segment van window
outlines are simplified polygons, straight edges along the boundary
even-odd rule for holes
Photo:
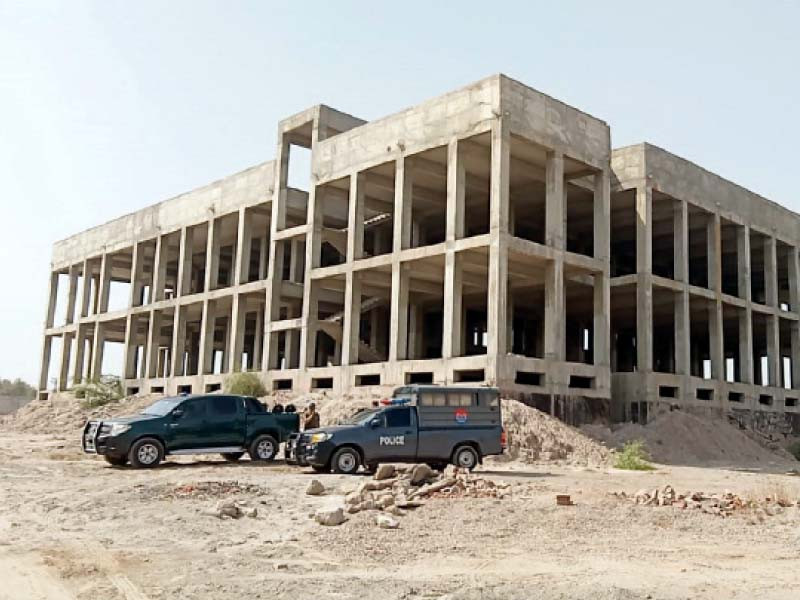
[[[446,394],[441,392],[430,392],[421,394],[420,403],[423,406],[431,406],[442,407],[446,406]]]
[[[408,408],[400,408],[387,411],[386,416],[386,428],[401,427],[410,427],[411,423],[411,410]]]
[[[225,416],[235,415],[238,409],[237,404],[239,399],[231,397],[222,396],[211,399],[211,412],[216,415]]]
[[[473,395],[470,393],[461,392],[463,393],[448,393],[448,406],[455,407],[468,407],[472,405],[472,399]]]

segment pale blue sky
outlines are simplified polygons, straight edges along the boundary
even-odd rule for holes
[[[273,157],[277,120],[314,104],[324,103],[366,119],[376,118],[500,71],[609,122],[614,147],[649,140],[797,211],[800,207],[795,164],[800,133],[798,116],[800,43],[800,3],[794,2],[500,2],[224,2],[176,1],[18,2],[0,0],[0,197],[3,227],[0,236],[0,377],[37,378],[50,250],[53,241]]]

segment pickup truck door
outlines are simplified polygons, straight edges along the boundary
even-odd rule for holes
[[[189,399],[181,403],[171,415],[167,417],[166,430],[166,436],[167,449],[171,451],[201,448],[207,445],[207,398],[198,398],[196,399]]]
[[[246,415],[242,399],[237,397],[225,396],[209,396],[208,401],[208,429],[207,433],[208,447],[216,448],[223,447],[240,447],[244,445],[246,429]]]
[[[372,434],[376,437],[371,446],[377,450],[374,458],[368,457],[371,461],[390,460],[408,461],[416,459],[417,445],[417,427],[415,410],[408,407],[387,408],[382,414],[380,425],[372,429]]]

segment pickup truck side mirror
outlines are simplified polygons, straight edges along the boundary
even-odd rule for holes
[[[376,418],[373,418],[369,423],[370,427],[374,429],[375,428],[379,427],[381,423],[380,419]]]
[[[184,414],[184,409],[180,407],[176,407],[172,412],[171,415],[173,419],[177,419],[181,418]]]

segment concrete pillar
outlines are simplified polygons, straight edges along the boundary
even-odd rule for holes
[[[545,359],[563,361],[565,357],[565,307],[563,262],[558,260],[552,260],[547,263],[545,271],[545,320],[544,327]]]
[[[108,311],[111,275],[112,275],[112,257],[106,253],[103,253],[102,257],[98,295],[98,313],[104,313]]]
[[[750,234],[749,227],[745,226],[740,226],[736,228],[737,240],[737,256],[738,278],[737,285],[739,297],[747,300],[748,304],[751,300],[751,279]]]
[[[505,236],[509,229],[510,184],[510,134],[505,121],[498,120],[493,123],[491,133],[492,139],[490,189],[490,229],[487,304],[487,353],[490,357],[507,354],[508,350],[507,310],[508,296],[508,253]]]
[[[688,206],[686,200],[678,200],[674,203],[673,222],[674,237],[673,241],[674,251],[674,280],[689,283],[689,258],[688,235]]]
[[[395,218],[393,224],[394,231],[393,244],[393,251],[397,252],[411,247],[413,187],[413,161],[404,157],[399,157],[396,164],[395,183],[395,201],[394,210]]]
[[[289,278],[290,281],[298,283],[303,283],[302,279],[303,255],[302,251],[303,243],[298,239],[292,239],[290,243],[290,255]]]
[[[193,233],[190,228],[182,227],[180,234],[180,238],[176,295],[180,297],[191,294],[192,263],[193,253]]]
[[[691,356],[690,347],[690,303],[688,291],[684,289],[675,293],[674,298],[674,304],[675,362],[676,374],[687,375],[691,375],[691,367],[690,360]]]
[[[363,258],[364,226],[365,185],[366,181],[364,173],[351,174],[350,181],[348,211],[347,256],[347,261],[350,262]]]
[[[186,341],[186,307],[176,304],[173,319],[173,330],[171,376],[176,377],[185,375],[184,366],[184,361]]]
[[[57,306],[58,280],[59,276],[57,272],[51,272],[47,292],[47,307],[44,328],[47,329],[54,327],[56,304]]]
[[[777,315],[768,315],[766,320],[767,326],[767,351],[768,373],[768,385],[775,387],[780,387],[781,358],[780,347],[779,324],[779,319]]]
[[[241,207],[238,216],[238,225],[236,251],[236,257],[234,269],[234,284],[238,286],[243,283],[247,283],[249,279],[250,263],[252,244],[252,225],[248,215],[246,207]]]
[[[143,273],[143,251],[141,243],[134,243],[132,249],[131,280],[129,302],[129,307],[138,306],[142,304],[142,291],[144,282],[142,281]]]
[[[465,234],[465,203],[466,171],[463,161],[460,156],[458,140],[452,139],[448,145],[447,184],[446,229],[446,240],[451,241],[463,238]]]
[[[73,385],[76,385],[82,382],[84,375],[84,361],[86,337],[85,327],[78,326],[76,331],[75,350],[75,355],[73,363]]]
[[[361,308],[361,283],[359,275],[351,270],[347,272],[346,279],[345,300],[343,324],[342,353],[342,365],[353,365],[358,364],[359,336]]]
[[[146,353],[146,369],[147,377],[152,378],[157,377],[158,354],[160,343],[161,326],[162,316],[160,311],[151,311],[149,320]]]
[[[564,158],[561,152],[551,152],[547,154],[546,165],[546,190],[545,225],[546,231],[545,240],[547,245],[559,249],[566,249],[566,210],[564,174]]]
[[[83,318],[89,315],[91,284],[92,279],[90,263],[87,259],[83,261],[82,277],[80,315]]]
[[[163,300],[165,296],[165,285],[168,249],[168,242],[167,237],[163,235],[159,235],[156,239],[156,245],[153,268],[153,282],[151,291],[151,295],[153,302],[157,302]]]
[[[75,311],[77,292],[79,271],[81,271],[78,264],[70,266],[68,274],[69,277],[66,316],[65,322],[68,324],[72,324],[75,320]]]
[[[246,320],[247,301],[245,297],[239,294],[234,294],[231,315],[230,340],[229,353],[231,358],[230,365],[230,370],[233,372],[243,371],[242,362],[244,343]]]
[[[259,240],[259,261],[258,274],[259,280],[263,280],[267,278],[268,259],[269,249],[269,235],[264,235]]]
[[[136,378],[136,354],[137,350],[136,343],[136,334],[137,316],[129,313],[126,317],[126,323],[124,347],[123,362],[123,379],[131,379]]]
[[[94,327],[94,333],[92,346],[91,369],[91,378],[96,379],[100,379],[102,375],[102,367],[104,351],[104,337],[101,324],[100,322],[95,322]]]
[[[593,253],[595,258],[605,261],[610,260],[610,176],[608,171],[604,170],[595,174],[594,179],[593,217],[594,229],[594,249]],[[607,278],[603,276],[603,280],[607,285]]]
[[[444,289],[442,358],[449,358],[463,355],[463,340],[464,336],[462,314],[463,273],[460,258],[456,253],[448,251],[445,257],[445,274]]]
[[[263,328],[263,306],[259,306],[256,315],[253,350],[253,369],[261,369],[263,342],[263,337],[264,333]]]
[[[774,237],[768,236],[764,242],[764,274],[766,301],[767,306],[778,307],[777,259],[776,254],[776,241]]]
[[[593,306],[594,311],[593,320],[593,363],[598,366],[610,366],[610,345],[609,341],[610,333],[610,288],[608,282],[608,276],[606,272],[594,273]]]
[[[52,347],[52,337],[44,334],[41,355],[41,363],[39,383],[39,390],[46,390],[48,385],[48,378]]]
[[[725,381],[725,376],[724,333],[723,324],[722,305],[720,300],[709,301],[708,309],[709,329],[709,342],[711,365],[711,378]]]
[[[206,292],[216,289],[219,284],[219,259],[220,229],[220,219],[213,218],[208,221],[207,230],[206,260],[205,279],[204,288]]]
[[[708,288],[714,290],[719,294],[722,290],[721,283],[721,226],[719,214],[715,214],[709,215],[707,226],[707,274]]]
[[[233,333],[232,323],[233,315],[232,310],[233,306],[231,306],[231,312],[228,313],[226,320],[222,348],[222,357],[220,367],[220,372],[225,373],[230,372],[231,360],[231,352]]]
[[[752,325],[752,313],[748,305],[746,309],[740,310],[738,315],[739,335],[739,368],[741,381],[747,383],[754,383],[753,362]],[[749,290],[749,281],[747,285]]]
[[[298,366],[301,370],[314,365],[315,359],[317,328],[316,321],[318,317],[318,288],[312,282],[312,270],[320,266],[323,223],[323,209],[324,195],[323,188],[312,187],[309,193],[307,212],[308,231],[305,242],[305,267],[302,312],[302,328],[300,334]]]
[[[199,359],[199,374],[207,374],[213,371],[213,366],[214,335],[216,316],[216,301],[207,299],[203,301],[203,311],[201,321],[201,325],[199,347],[200,358]]]
[[[390,332],[389,361],[405,360],[407,356],[408,324],[409,278],[408,265],[395,261],[392,265],[392,286]]]
[[[637,267],[637,369],[640,372],[651,372],[653,368],[652,324],[652,190],[647,184],[636,188],[636,233]]]
[[[57,390],[62,391],[68,389],[69,383],[68,379],[69,375],[70,360],[74,333],[64,333],[62,336],[61,359],[57,383]]]

